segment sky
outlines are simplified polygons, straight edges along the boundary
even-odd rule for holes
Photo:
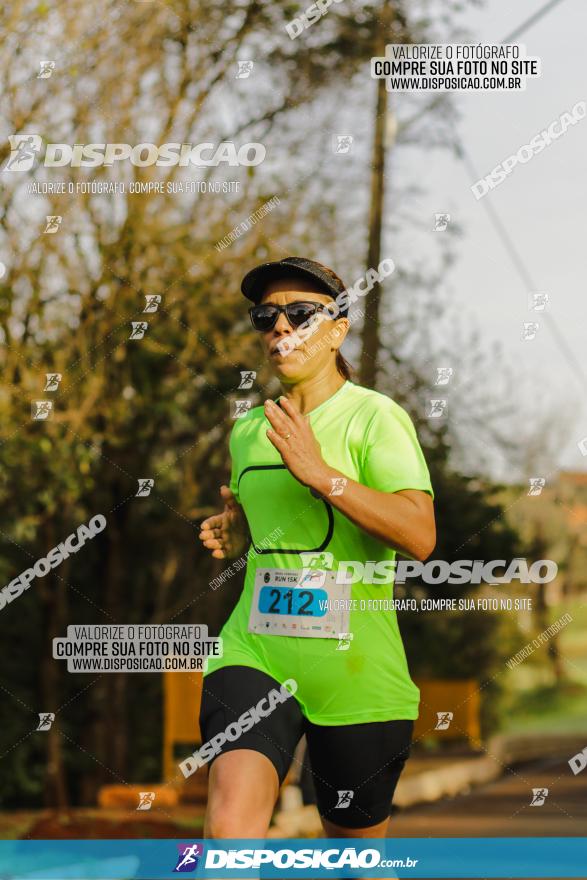
[[[568,128],[565,134],[525,164],[518,165],[502,184],[477,202],[470,188],[474,180],[461,161],[442,150],[427,170],[424,204],[431,213],[447,210],[463,231],[447,284],[452,304],[473,318],[487,340],[499,339],[509,362],[514,364],[521,384],[511,389],[512,396],[523,395],[524,406],[534,404],[565,426],[555,451],[556,466],[574,470],[587,470],[587,459],[576,445],[587,435],[587,324],[585,255],[587,251],[587,175],[585,171],[587,152],[587,118]],[[453,97],[460,113],[458,136],[481,178],[579,101],[587,101],[587,75],[584,37],[587,32],[587,4],[582,0],[563,0],[515,40],[525,44],[527,55],[541,57],[542,76],[527,80],[526,90],[515,93],[457,93]],[[478,42],[498,43],[546,3],[541,0],[490,0],[480,9],[470,8],[461,20]],[[547,292],[550,300],[544,313],[528,310],[528,286],[514,265],[487,212],[486,201],[495,210],[536,292]],[[535,321],[540,325],[534,340],[522,341],[523,322]]]

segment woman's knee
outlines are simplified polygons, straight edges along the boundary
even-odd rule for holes
[[[251,820],[251,816],[247,811],[236,809],[220,804],[208,810],[205,823],[205,837],[209,839],[231,839],[257,837],[263,837],[267,830],[268,822],[260,822],[259,818]]]
[[[216,839],[226,839],[264,837],[269,826],[273,810],[273,803],[268,800],[259,808],[258,804],[254,807],[241,797],[215,797],[209,802],[206,814],[205,829],[205,837]]]

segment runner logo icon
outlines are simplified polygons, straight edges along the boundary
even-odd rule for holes
[[[38,731],[45,731],[50,729],[55,718],[55,713],[39,713],[39,723],[36,729]]]
[[[437,712],[437,723],[434,730],[444,730],[448,729],[453,718],[454,717],[452,712]]]
[[[150,810],[156,796],[156,793],[151,791],[152,792],[139,792],[139,803],[136,809],[140,811]]]
[[[33,166],[41,148],[42,142],[41,137],[35,134],[29,135],[11,135],[9,138],[11,152],[10,156],[2,169],[7,171],[13,169],[25,171],[30,170]]]
[[[338,801],[335,807],[337,809],[347,808],[350,806],[352,799],[354,795],[354,791],[350,790],[337,790],[338,797]]]
[[[203,845],[199,844],[178,844],[179,855],[177,863],[173,871],[176,872],[194,872],[203,854]]]
[[[334,559],[332,552],[312,552],[301,552],[300,555],[302,561],[303,567],[299,582],[299,586],[306,585],[312,587],[321,587],[325,583],[326,571],[333,567]]]

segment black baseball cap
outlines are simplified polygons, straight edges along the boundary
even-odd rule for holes
[[[321,263],[301,257],[290,256],[281,260],[261,264],[250,271],[244,277],[241,284],[241,290],[244,295],[255,304],[259,303],[269,283],[284,277],[297,276],[316,283],[318,292],[322,292],[329,295],[334,299],[346,289],[341,279]],[[349,308],[340,308],[340,315],[343,316],[347,314]]]

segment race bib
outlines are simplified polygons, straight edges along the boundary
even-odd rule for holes
[[[255,583],[248,628],[249,632],[259,634],[325,638],[338,638],[349,631],[351,584],[337,584],[335,572],[320,570],[291,570],[258,568],[255,574]]]

